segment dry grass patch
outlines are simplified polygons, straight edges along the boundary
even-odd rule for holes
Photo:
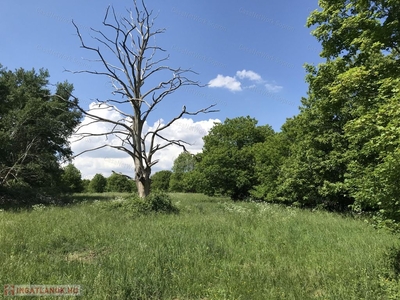
[[[100,251],[98,250],[89,250],[75,251],[67,254],[65,258],[65,260],[69,262],[76,261],[84,263],[92,263],[101,256],[102,256],[106,255],[109,251],[105,249],[104,249]]]

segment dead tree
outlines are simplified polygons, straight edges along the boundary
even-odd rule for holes
[[[150,194],[150,179],[151,169],[157,162],[154,158],[155,153],[171,145],[176,145],[185,149],[186,141],[168,139],[163,136],[163,131],[184,115],[196,115],[200,113],[214,112],[213,108],[215,104],[193,112],[187,112],[185,105],[179,114],[167,123],[161,124],[155,129],[147,132],[143,132],[143,127],[148,117],[165,98],[183,86],[201,86],[198,82],[185,77],[193,71],[187,69],[173,68],[164,64],[169,56],[158,57],[159,53],[164,53],[164,49],[154,44],[154,37],[165,32],[165,29],[153,30],[154,20],[152,11],[148,10],[143,0],[139,1],[133,0],[134,10],[127,10],[129,16],[118,18],[113,7],[108,6],[103,22],[107,33],[91,28],[93,38],[98,46],[90,46],[85,42],[77,25],[73,22],[81,44],[81,48],[94,52],[97,57],[96,62],[100,63],[102,71],[85,70],[72,72],[76,73],[86,73],[108,77],[111,81],[113,88],[113,95],[119,95],[120,99],[97,100],[99,106],[88,111],[79,105],[77,99],[73,100],[77,108],[91,121],[87,124],[81,125],[78,129],[79,139],[97,136],[104,136],[113,135],[119,138],[120,145],[106,143],[102,146],[86,150],[76,155],[106,147],[110,147],[127,153],[133,160],[135,171],[135,180],[140,198]],[[104,122],[112,125],[112,129],[108,132],[101,133],[83,132],[83,127],[98,122]],[[122,116],[121,120],[113,120],[100,117],[95,114],[95,109],[112,109],[116,111]],[[159,78],[161,74],[168,74],[168,79],[152,87],[147,87],[144,83],[155,77]],[[125,104],[129,104],[133,111],[127,112],[120,108]]]

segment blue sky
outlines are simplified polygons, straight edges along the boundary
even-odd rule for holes
[[[189,68],[199,73],[191,78],[209,86],[201,88],[185,88],[165,99],[163,105],[154,113],[149,121],[149,128],[160,119],[167,121],[178,113],[185,104],[189,110],[196,110],[215,103],[220,112],[206,115],[199,115],[187,120],[174,130],[197,142],[192,152],[201,151],[201,137],[207,132],[214,121],[248,115],[257,119],[260,125],[268,124],[278,131],[287,118],[297,115],[301,97],[306,96],[306,89],[304,63],[316,64],[321,62],[319,44],[304,24],[311,11],[318,8],[317,0],[305,0],[297,2],[290,0],[273,1],[269,0],[236,1],[148,0],[147,5],[157,16],[154,28],[165,28],[167,32],[158,36],[155,42],[167,51],[170,56],[168,63],[171,67]],[[75,85],[75,92],[82,104],[88,108],[93,99],[109,99],[112,88],[105,77],[68,73],[63,70],[99,69],[99,65],[85,59],[93,58],[92,54],[80,48],[80,44],[71,20],[75,21],[81,29],[85,41],[90,45],[98,46],[90,36],[90,27],[101,30],[103,17],[108,5],[113,5],[118,15],[126,15],[126,8],[133,8],[132,0],[62,1],[28,1],[17,0],[2,2],[0,25],[0,34],[2,42],[0,49],[0,64],[12,70],[21,67],[28,69],[47,68],[50,73],[50,81],[54,83],[67,80]],[[112,166],[98,162],[98,158],[111,159],[114,163],[122,157],[118,154],[112,159],[110,151],[91,155],[75,162],[87,179],[98,171],[108,175],[112,168],[125,172],[129,161]],[[161,155],[160,165],[153,170],[168,169],[180,151],[176,149]],[[73,145],[74,150],[83,149],[87,144]],[[197,128],[186,133],[185,128]]]

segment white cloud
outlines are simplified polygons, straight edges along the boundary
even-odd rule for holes
[[[241,84],[235,77],[225,76],[219,74],[217,77],[209,81],[209,83],[208,83],[210,87],[219,87],[226,88],[232,91],[242,91]]]
[[[266,89],[270,92],[277,93],[283,89],[283,87],[274,83],[266,83],[265,85]]]
[[[163,131],[163,135],[165,138],[177,140],[182,140],[190,144],[185,146],[188,151],[193,154],[200,153],[204,144],[202,139],[214,125],[214,123],[220,123],[221,121],[217,119],[212,119],[195,122],[191,119],[187,118],[182,118],[171,125],[170,127]],[[160,160],[154,169],[155,171],[160,170],[171,169],[174,161],[183,150],[181,147],[173,145],[166,148],[157,153],[154,158]],[[148,129],[150,130],[154,128],[158,125],[158,121]],[[162,140],[155,141],[162,143]]]
[[[248,79],[254,81],[262,81],[262,77],[258,74],[250,70],[241,70],[243,71],[238,71],[236,72],[236,76],[241,79]]]
[[[107,177],[111,174],[111,171],[120,172],[129,176],[134,177],[133,159],[123,152],[109,147],[106,147],[95,151],[87,152],[74,159],[73,163],[81,172],[83,178],[90,179],[97,173],[100,173]],[[217,119],[211,119],[195,122],[188,117],[178,120],[162,132],[164,137],[170,139],[183,140],[191,144],[186,147],[188,151],[194,154],[200,152],[203,146],[203,142],[202,137],[206,135],[216,122],[221,122]],[[87,138],[79,141],[72,142],[71,147],[75,155],[88,149],[98,147],[106,143],[114,145],[120,145],[121,141],[114,135],[109,135],[107,139],[103,136]],[[182,148],[177,146],[169,146],[155,154],[154,160],[158,159],[159,161],[152,169],[153,174],[157,171],[171,169],[173,162],[182,151]],[[85,117],[83,121],[84,126],[80,132],[103,133],[111,130],[112,126],[105,123],[97,123],[89,124],[91,120]],[[114,120],[120,120],[124,118],[116,111],[106,109],[96,110],[96,106],[93,102],[90,106],[92,113],[102,117]],[[146,123],[144,127],[145,132],[154,129],[160,124],[165,124],[164,120],[160,119],[152,125]],[[156,140],[157,143],[163,144],[163,140]]]
[[[284,88],[274,82],[269,82],[265,80],[257,73],[251,70],[242,69],[244,70],[237,71],[234,77],[219,75],[215,78],[209,81],[209,87],[215,87],[226,88],[232,91],[241,91],[245,89],[251,89],[261,85],[264,85],[269,92],[278,93]],[[253,84],[246,86],[242,85],[242,82],[238,80],[250,80]]]

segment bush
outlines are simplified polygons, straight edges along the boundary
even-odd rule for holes
[[[104,202],[95,202],[95,206],[96,205],[103,209],[110,210],[120,210],[126,213],[130,216],[135,216],[144,214],[155,213],[178,213],[179,209],[172,204],[171,198],[166,192],[152,192],[149,196],[145,198],[141,198],[136,195],[125,199],[121,198],[116,198],[115,200]]]
[[[144,201],[149,207],[151,211],[157,212],[174,213],[178,212],[178,210],[172,203],[171,198],[167,193],[160,191],[155,191],[157,192],[152,192],[149,196],[144,199]]]
[[[101,174],[95,174],[95,175],[91,181],[90,182],[89,187],[89,191],[93,193],[103,193],[105,190],[107,182],[107,179]]]

